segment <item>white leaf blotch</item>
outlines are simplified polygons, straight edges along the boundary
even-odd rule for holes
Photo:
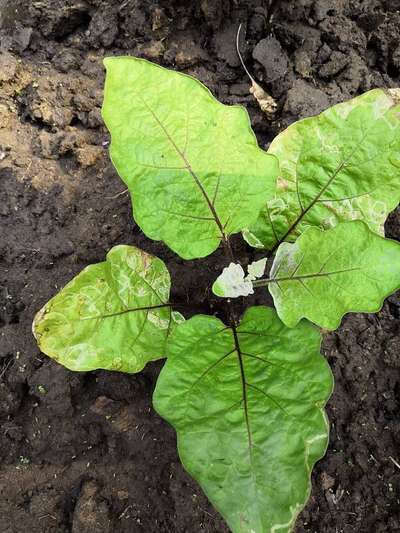
[[[235,298],[241,296],[246,296],[254,293],[252,282],[244,278],[245,276],[244,270],[240,264],[230,263],[229,267],[225,267],[220,275],[214,283],[212,290],[218,296]]]

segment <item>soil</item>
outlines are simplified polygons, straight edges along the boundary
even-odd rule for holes
[[[0,466],[0,529],[1,533],[220,532],[229,531],[194,481],[184,471],[177,456],[174,431],[151,410],[151,395],[162,363],[151,364],[138,376],[107,372],[72,373],[40,353],[30,332],[33,314],[85,265],[103,260],[108,249],[118,243],[134,244],[165,259],[173,278],[173,300],[190,302],[188,315],[200,312],[220,313],[219,304],[210,294],[210,285],[225,262],[221,251],[202,261],[184,262],[161,244],[147,240],[132,221],[130,200],[107,155],[108,136],[100,117],[104,76],[101,59],[112,54],[133,54],[191,74],[203,81],[222,102],[246,105],[261,146],[266,147],[273,137],[291,122],[375,87],[400,86],[400,0],[292,0],[278,3],[271,25],[267,25],[265,0],[120,0],[0,0]],[[390,297],[378,315],[350,315],[337,332],[325,335],[323,350],[336,377],[336,388],[327,408],[332,427],[328,454],[315,466],[311,500],[297,521],[296,533],[377,533],[400,532],[400,294]],[[278,111],[273,121],[262,113],[249,90],[249,82],[235,53],[235,35],[239,22],[244,24],[243,54],[250,71],[278,102]],[[387,222],[387,236],[400,240],[400,211],[396,211]],[[252,259],[255,253],[235,237],[235,252],[243,263]],[[249,303],[265,303],[265,297],[258,293]]]

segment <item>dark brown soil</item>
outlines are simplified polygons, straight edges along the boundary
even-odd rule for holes
[[[263,147],[288,123],[377,86],[400,86],[400,0],[292,0],[280,3],[270,33],[265,21],[265,4],[262,0],[124,0],[0,0],[0,337],[0,533],[224,532],[228,530],[196,485],[182,469],[176,453],[174,431],[151,409],[151,396],[161,363],[149,365],[141,374],[131,376],[107,372],[71,373],[39,353],[30,331],[33,315],[52,295],[87,264],[103,260],[108,248],[119,243],[133,243],[165,259],[174,279],[173,300],[191,302],[190,313],[219,311],[219,305],[210,295],[210,284],[225,263],[221,252],[205,260],[184,262],[163,246],[145,239],[131,219],[129,196],[120,193],[124,188],[107,158],[107,135],[100,118],[103,79],[102,56],[113,54],[135,54],[199,77],[224,102],[245,104],[260,142]],[[336,377],[336,390],[327,407],[332,427],[329,452],[314,470],[312,498],[297,522],[296,532],[339,533],[400,532],[400,351],[400,297],[395,294],[377,315],[351,315],[336,333],[325,336],[324,351]],[[249,83],[235,53],[234,40],[239,21],[245,24],[247,40],[242,46],[248,67],[280,103],[276,120],[271,122],[261,113],[248,90]],[[387,227],[389,237],[400,239],[400,212],[392,214]],[[242,261],[250,260],[254,253],[236,238],[236,252]],[[264,301],[260,291],[251,303]]]

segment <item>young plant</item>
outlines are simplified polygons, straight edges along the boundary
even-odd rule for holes
[[[107,74],[103,116],[112,136],[111,159],[131,193],[134,218],[147,237],[163,241],[185,260],[209,255],[222,243],[229,264],[212,287],[219,297],[237,297],[268,285],[278,311],[262,306],[248,308],[240,321],[236,318],[229,299],[225,300],[227,322],[213,316],[198,315],[186,321],[169,303],[170,278],[164,262],[132,246],[118,246],[109,251],[106,262],[87,267],[38,313],[32,326],[41,350],[72,370],[107,369],[138,373],[148,361],[168,357],[153,394],[156,410],[176,428],[179,453],[184,466],[199,483],[234,533],[290,532],[310,493],[310,476],[314,463],[324,455],[328,441],[328,424],[324,408],[333,388],[332,374],[320,351],[321,333],[311,322],[329,330],[338,327],[344,314],[351,311],[377,312],[386,296],[400,287],[400,244],[383,238],[383,225],[389,212],[398,205],[400,193],[400,114],[399,91],[378,89],[293,125],[277,137],[266,154],[258,146],[244,108],[219,104],[204,86],[192,78],[137,58],[106,58]],[[266,249],[266,257],[248,266],[248,275],[234,259],[229,236],[242,231],[249,244]]]

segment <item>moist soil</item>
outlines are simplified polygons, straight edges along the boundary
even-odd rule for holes
[[[221,250],[206,259],[184,262],[160,243],[148,241],[132,220],[130,200],[108,157],[109,138],[100,118],[104,77],[102,57],[115,54],[133,54],[191,74],[203,81],[223,103],[241,103],[248,109],[258,141],[263,148],[289,123],[375,87],[400,86],[400,2],[396,0],[306,0],[279,2],[271,24],[267,21],[266,2],[231,0],[174,1],[158,0],[54,0],[30,1],[0,0],[0,476],[0,532],[6,533],[228,532],[226,525],[179,463],[174,432],[152,409],[151,397],[162,362],[151,364],[137,376],[102,371],[73,374],[40,353],[30,332],[34,313],[87,264],[104,260],[107,250],[118,243],[134,244],[164,259],[173,277],[172,301],[187,303],[186,316],[201,312],[222,315],[221,304],[211,295],[210,286],[226,262]],[[348,315],[337,332],[324,335],[323,351],[336,377],[336,389],[327,407],[331,425],[330,445],[327,454],[314,469],[311,499],[297,521],[295,533],[379,533],[400,531],[400,299],[398,294],[389,298],[378,315]],[[238,24],[243,23],[242,51],[249,70],[279,103],[274,119],[263,115],[249,91],[249,81],[240,65],[234,45]],[[238,237],[233,240],[236,256],[245,264],[258,256]],[[394,212],[387,221],[387,236],[400,239],[400,214]],[[261,290],[248,303],[268,303],[265,291]]]

